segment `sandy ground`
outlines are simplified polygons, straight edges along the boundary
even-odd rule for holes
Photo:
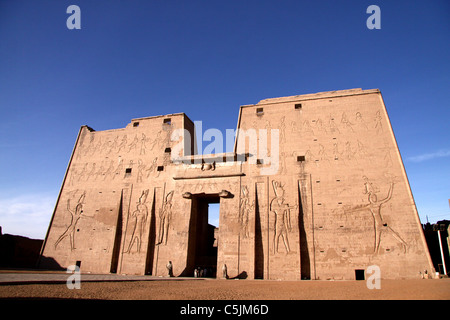
[[[253,280],[191,280],[173,278],[169,280],[129,281],[81,282],[81,289],[68,289],[65,283],[51,284],[0,284],[0,298],[65,299],[154,300],[312,300],[347,299],[354,300],[413,300],[417,299],[434,300],[450,300],[450,279],[420,280],[381,280],[381,289],[368,289],[365,281],[275,281]]]

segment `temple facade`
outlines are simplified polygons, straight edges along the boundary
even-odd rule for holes
[[[173,276],[194,276],[194,270],[199,268],[212,277],[295,280],[310,279],[361,279],[369,266],[378,266],[383,279],[417,278],[426,271],[431,274],[433,268],[408,180],[380,90],[352,89],[261,100],[258,104],[240,106],[233,152],[202,155],[197,155],[195,124],[183,113],[133,119],[125,128],[98,131],[83,125],[79,131],[42,249],[40,267],[79,265],[82,272],[132,274],[167,276],[169,260]],[[219,228],[208,224],[208,206],[213,203],[220,204]]]

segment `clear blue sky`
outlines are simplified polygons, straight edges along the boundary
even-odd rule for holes
[[[203,120],[203,128],[235,129],[240,105],[251,104],[267,98],[353,88],[380,88],[386,104],[422,222],[449,219],[450,177],[450,89],[450,4],[449,0],[407,1],[366,1],[362,0],[324,1],[190,1],[171,1],[63,0],[41,1],[0,0],[0,223],[4,232],[38,238],[44,238],[79,128],[85,124],[99,130],[125,127],[132,118],[179,112],[184,112],[193,120]],[[367,6],[377,4],[381,10],[381,30],[369,30],[366,26]],[[81,30],[68,30],[66,7],[76,3],[81,9]]]

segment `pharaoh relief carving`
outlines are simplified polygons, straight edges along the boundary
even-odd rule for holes
[[[67,210],[71,215],[71,220],[68,227],[66,229],[60,236],[54,244],[55,250],[59,243],[67,237],[69,237],[71,251],[75,249],[75,239],[76,227],[78,222],[83,214],[83,209],[86,192],[84,191],[78,199],[75,208],[71,208],[70,200],[71,201],[70,197],[67,201]]]
[[[382,237],[389,234],[401,245],[405,253],[406,253],[407,244],[397,231],[395,231],[387,222],[383,217],[382,211],[383,205],[389,202],[392,198],[396,177],[388,177],[391,181],[389,184],[389,188],[386,196],[382,199],[379,198],[379,188],[372,183],[366,176],[363,176],[364,184],[364,194],[366,194],[368,203],[366,204],[355,206],[346,212],[353,212],[363,210],[369,210],[372,216],[374,223],[374,254],[378,254],[379,252]]]
[[[274,255],[279,252],[279,247],[280,237],[284,245],[286,254],[289,254],[291,251],[289,243],[289,234],[292,230],[291,219],[291,209],[297,209],[299,205],[290,206],[285,201],[285,192],[284,185],[277,181],[273,180],[272,184],[275,195],[270,204],[270,212],[274,214],[275,219],[273,231],[272,251]]]
[[[166,245],[167,243],[169,227],[171,221],[172,215],[172,200],[174,191],[172,189],[165,197],[165,199],[162,207],[159,211],[159,228],[157,241],[156,245]]]
[[[130,222],[133,229],[130,242],[127,249],[124,253],[131,253],[132,248],[135,242],[136,244],[136,250],[139,254],[141,248],[142,240],[145,230],[145,228],[148,216],[148,208],[146,204],[147,198],[149,193],[149,189],[147,189],[142,192],[140,197],[136,205],[136,210],[134,210],[130,218],[129,224]]]
[[[386,203],[391,200],[393,192],[395,177],[393,177],[391,181],[389,186],[389,190],[387,196],[383,199],[379,200],[377,194],[370,183],[367,177],[362,177],[365,181],[365,194],[367,194],[369,203],[367,206],[372,214],[374,221],[375,230],[374,249],[374,253],[379,253],[379,251],[381,240],[383,234],[391,234],[402,246],[405,253],[406,251],[407,243],[403,240],[399,234],[390,226],[387,223],[383,218],[381,211],[382,205]]]

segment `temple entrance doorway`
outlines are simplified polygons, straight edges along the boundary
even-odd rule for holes
[[[202,194],[198,195],[193,195],[192,200],[190,225],[189,230],[187,276],[208,277],[216,278],[217,270],[218,234],[220,203],[220,197],[216,194]]]

